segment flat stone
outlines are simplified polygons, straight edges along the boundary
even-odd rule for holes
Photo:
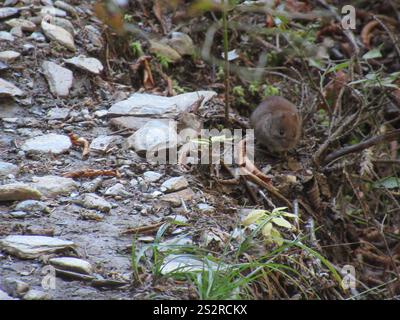
[[[49,176],[37,177],[32,177],[33,183],[31,183],[32,187],[38,190],[46,197],[50,198],[55,197],[59,195],[68,195],[74,191],[78,188],[79,184],[70,178],[55,176],[47,175]]]
[[[15,176],[18,172],[19,171],[19,167],[18,166],[11,163],[0,161],[0,178],[2,178],[6,177],[11,174]]]
[[[94,193],[89,193],[84,195],[84,197],[82,201],[82,205],[86,208],[99,210],[103,212],[109,212],[111,209],[111,204],[103,198],[99,196]]]
[[[1,78],[0,79],[0,98],[3,97],[8,97],[21,96],[25,95],[23,91],[18,88],[13,84]]]
[[[163,175],[157,172],[151,171],[146,171],[145,173],[144,171],[143,177],[146,182],[156,182],[160,180]]]
[[[167,180],[161,185],[162,191],[170,192],[177,191],[178,191],[185,188],[189,186],[189,184],[185,177],[181,176],[179,177],[174,177]]]
[[[5,62],[9,63],[17,59],[21,54],[15,51],[9,50],[5,51],[0,52],[0,60],[1,60]]]
[[[56,2],[55,0],[54,6],[59,8],[71,14],[72,15],[77,15],[77,10],[71,5],[63,1],[57,0]]]
[[[72,23],[68,20],[64,18],[52,16],[48,20],[49,23],[56,26],[60,27],[64,29],[68,32],[69,32],[73,37],[76,33],[75,29]]]
[[[159,117],[172,118],[177,116],[181,113],[190,109],[194,103],[198,101],[201,97],[205,97],[200,106],[202,106],[218,93],[211,91],[198,91],[194,92],[186,93],[171,97],[160,96],[151,94],[141,93],[134,93],[127,99],[116,103],[108,110],[108,114],[112,116],[146,116]]]
[[[110,119],[109,124],[110,126],[119,130],[126,129],[130,129],[135,131],[139,129],[145,125],[145,124],[150,121],[155,119],[147,117],[136,117],[129,116],[125,117],[119,117]],[[159,119],[161,121],[165,121],[166,123],[170,120],[166,119],[162,119],[164,120]]]
[[[27,184],[23,183],[12,183],[10,184],[0,185],[0,201],[13,201],[33,199],[36,200],[41,198],[42,194],[36,189]]]
[[[41,291],[39,290],[31,289],[23,296],[23,300],[50,300],[51,298],[51,296],[46,292]]]
[[[69,115],[71,110],[68,108],[51,108],[47,114],[47,118],[50,120],[65,120]]]
[[[50,90],[55,96],[66,97],[69,95],[69,91],[72,86],[73,82],[73,73],[68,69],[60,66],[54,63],[55,62],[45,61],[42,65],[43,71],[46,78],[49,84]]]
[[[19,300],[10,296],[5,292],[0,289],[0,301],[5,300]]]
[[[45,36],[40,32],[33,32],[29,37],[29,39],[31,39],[38,42],[45,42],[46,40]]]
[[[55,41],[59,43],[71,51],[75,52],[76,50],[73,35],[62,27],[48,23],[43,19],[41,26],[44,33],[49,39]]]
[[[41,255],[48,254],[65,250],[74,247],[74,243],[72,241],[68,241],[56,238],[43,236],[19,235],[10,235],[5,238],[0,240],[0,248],[10,254],[18,257],[24,259],[34,259],[40,257]]]
[[[195,195],[193,191],[189,188],[176,192],[167,194],[161,197],[160,198],[161,201],[166,202],[172,206],[177,207],[178,207],[182,204],[182,200],[185,201],[189,201],[193,199]]]
[[[125,189],[125,187],[121,183],[117,183],[106,190],[104,194],[108,196],[116,196],[127,197],[132,195]]]
[[[5,22],[8,26],[13,27],[20,27],[22,31],[26,31],[31,32],[35,31],[36,27],[36,25],[32,22],[28,20],[20,18],[15,18],[13,19],[8,20]]]
[[[21,297],[25,294],[27,293],[30,288],[29,284],[26,283],[20,280],[14,278],[8,277],[9,278],[4,278],[1,282],[1,288],[5,291],[11,296],[17,298],[17,297]]]
[[[14,36],[13,36],[8,32],[4,31],[0,31],[0,40],[8,41],[13,42],[15,40]]]
[[[0,8],[0,19],[2,19],[14,16],[18,14],[19,13],[19,9],[18,8],[8,7],[2,7],[4,8]]]
[[[90,275],[93,271],[92,267],[90,263],[84,260],[76,258],[70,257],[62,257],[58,258],[52,258],[49,260],[49,264],[57,268],[64,269],[62,270],[67,270],[84,274]]]
[[[29,153],[45,153],[60,154],[66,152],[72,145],[69,137],[68,136],[51,133],[49,134],[34,137],[27,140],[25,142],[21,147],[22,150]]]
[[[9,213],[9,216],[13,218],[19,219],[23,219],[29,216],[29,213],[28,213],[24,211],[13,211]]]
[[[178,143],[178,136],[176,130],[176,122],[172,120],[167,122],[158,120],[151,120],[129,137],[128,136],[127,143],[129,148],[133,148],[136,152],[141,153],[154,152],[165,149],[172,148],[176,147]]]
[[[42,8],[40,12],[40,15],[44,17],[44,16],[48,15],[52,16],[65,17],[67,16],[67,13],[63,10],[50,6],[46,6]]]
[[[11,28],[10,33],[12,35],[18,38],[22,38],[24,35],[24,34],[21,27],[19,26]]]
[[[101,62],[98,59],[94,58],[89,58],[82,55],[68,59],[64,59],[65,62],[69,64],[73,65],[76,67],[92,73],[95,74],[100,74],[103,70],[103,66]]]
[[[28,213],[35,212],[44,212],[49,213],[50,211],[49,207],[43,202],[42,201],[32,200],[26,200],[19,203],[15,206],[15,210],[17,210],[25,212],[30,212]]]
[[[98,152],[104,152],[109,149],[111,145],[115,144],[117,141],[121,140],[121,137],[119,136],[107,136],[101,135],[103,136],[99,136],[92,141],[90,145],[90,149],[93,151]]]

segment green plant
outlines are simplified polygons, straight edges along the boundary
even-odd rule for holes
[[[131,48],[132,52],[135,57],[139,57],[143,55],[144,55],[144,53],[140,42],[138,41],[136,41],[131,43]]]

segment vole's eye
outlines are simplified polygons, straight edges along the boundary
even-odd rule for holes
[[[285,132],[286,131],[282,128],[279,129],[279,134],[282,136],[284,136]]]

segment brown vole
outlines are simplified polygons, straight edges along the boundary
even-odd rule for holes
[[[283,97],[277,96],[272,96],[262,101],[253,112],[250,118],[250,121],[255,133],[256,142],[264,146],[271,152],[281,152],[286,151],[295,147],[299,140],[301,132],[302,124],[301,118],[295,105]]]

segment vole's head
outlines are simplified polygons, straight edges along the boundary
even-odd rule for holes
[[[293,112],[286,112],[279,111],[270,114],[269,121],[266,121],[265,126],[266,133],[267,133],[270,146],[269,149],[272,151],[280,152],[289,150],[295,146],[299,140],[301,127],[301,122],[300,118],[298,114]]]

